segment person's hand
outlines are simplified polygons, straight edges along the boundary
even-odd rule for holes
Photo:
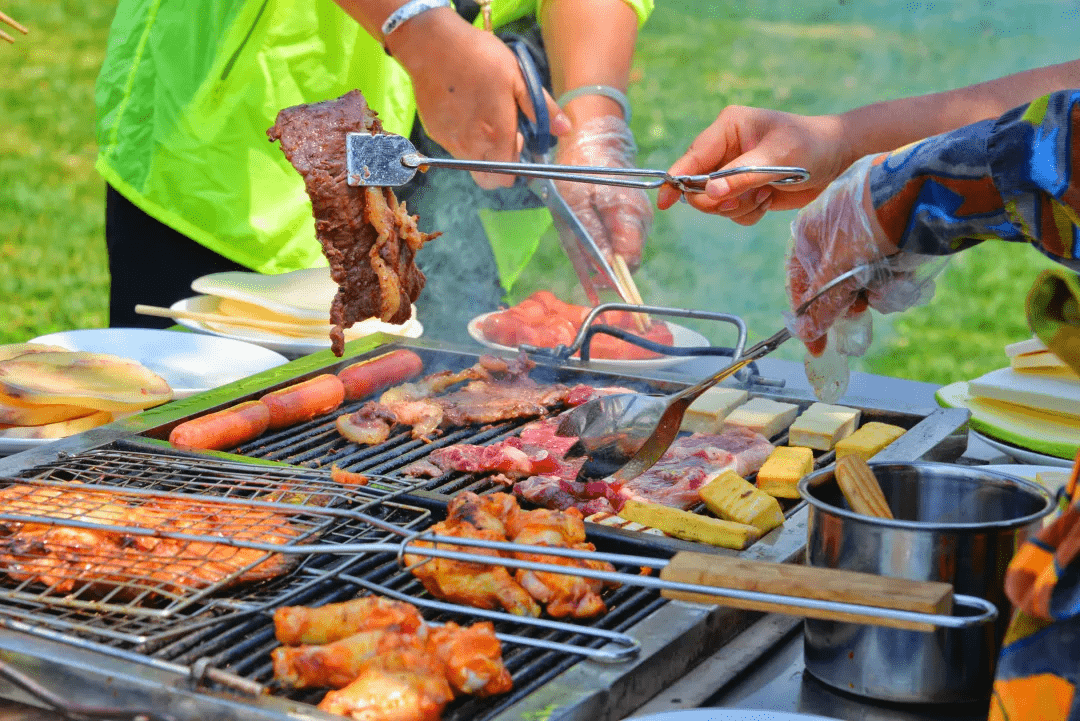
[[[401,63],[412,79],[419,117],[430,137],[456,158],[509,162],[518,161],[523,142],[517,128],[518,107],[533,121],[535,114],[514,54],[499,38],[467,23],[450,8],[438,8],[414,18],[387,37],[388,48]],[[559,135],[569,130],[569,121],[551,97],[545,93],[553,134]],[[513,175],[473,173],[476,182],[485,189],[512,185]]]
[[[944,265],[941,258],[900,251],[879,224],[870,199],[868,178],[875,156],[866,156],[855,163],[797,215],[792,224],[792,247],[786,261],[788,293],[792,311],[788,318],[788,329],[805,343],[811,355],[819,357],[829,343],[842,355],[863,355],[871,343],[871,331],[867,306],[884,313],[897,312],[928,301],[934,290],[933,279]],[[858,266],[878,261],[887,256],[888,264],[875,271],[862,272],[842,282],[811,303],[801,316],[794,312],[827,283]]]
[[[775,176],[753,173],[741,174],[712,180],[707,184],[705,193],[687,193],[686,198],[690,205],[706,213],[722,215],[742,225],[754,225],[769,209],[782,210],[802,207],[812,200],[842,172],[850,161],[841,120],[836,116],[805,116],[751,107],[727,106],[711,125],[698,135],[687,152],[670,167],[669,173],[676,175],[700,175],[727,168],[757,165],[775,166],[780,165],[803,167],[810,172],[810,181],[792,186],[768,186]],[[680,191],[670,186],[663,186],[658,193],[658,208],[667,209],[679,199]]]
[[[632,270],[640,265],[644,242],[652,220],[651,204],[645,190],[586,183],[556,181],[557,189],[603,251],[621,256]],[[617,115],[603,115],[580,122],[559,141],[556,153],[558,164],[600,167],[632,167],[636,150],[634,139],[625,121]]]
[[[0,11],[0,22],[4,23],[14,28],[23,34],[27,34],[30,30],[9,16]],[[14,37],[0,29],[0,39],[2,39],[9,43],[14,43]]]

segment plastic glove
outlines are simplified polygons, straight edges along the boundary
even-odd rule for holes
[[[557,189],[604,253],[620,255],[632,270],[640,265],[644,242],[652,221],[653,213],[650,201],[644,190],[586,183],[556,181]],[[617,116],[609,115],[592,118],[561,138],[556,153],[558,163],[583,166],[616,167],[633,167],[636,145],[632,134],[624,120]]]
[[[855,163],[797,216],[792,225],[793,245],[787,260],[788,292],[792,309],[796,309],[828,282],[855,267],[889,257],[887,269],[861,273],[843,282],[813,302],[803,315],[788,314],[788,328],[805,343],[813,355],[820,355],[827,345],[826,334],[832,327],[837,351],[847,355],[863,355],[869,346],[872,334],[868,318],[863,317],[867,305],[883,313],[897,312],[928,301],[934,290],[933,279],[943,266],[946,258],[901,252],[881,228],[871,208],[867,184],[874,157],[866,156]]]

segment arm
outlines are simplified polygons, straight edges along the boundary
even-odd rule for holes
[[[794,248],[788,260],[788,283],[793,308],[831,279],[856,265],[894,254],[904,270],[882,283],[848,283],[826,296],[791,326],[814,352],[824,348],[824,333],[839,319],[850,313],[860,296],[883,313],[901,310],[929,297],[909,282],[934,259],[953,254],[989,239],[1028,243],[1074,270],[1080,269],[1080,90],[1064,90],[1045,96],[991,120],[985,120],[883,155],[863,157],[800,213],[793,224]]]
[[[570,90],[591,85],[605,85],[626,93],[638,27],[638,14],[622,0],[547,0],[540,5],[540,20],[551,69],[553,88],[557,97]],[[558,184],[559,191],[599,245],[624,258],[632,268],[639,264],[644,241],[651,219],[651,206],[644,191],[606,186],[564,182]],[[633,165],[636,147],[619,103],[603,95],[584,94],[569,100],[564,108],[570,122],[570,131],[561,138],[556,153],[556,162],[571,165],[626,167]]]
[[[743,175],[711,182],[707,193],[687,197],[692,205],[705,212],[721,214],[747,225],[758,221],[768,209],[790,209],[805,206],[856,159],[872,153],[889,151],[909,143],[1003,114],[1007,110],[1062,88],[1080,87],[1080,60],[1019,73],[956,90],[871,104],[838,115],[803,116],[762,109],[732,106],[724,109],[713,124],[699,135],[688,152],[672,166],[671,172],[697,174],[740,165],[799,165],[811,171],[811,184],[789,188],[765,186],[766,176]],[[668,208],[679,198],[676,190],[664,187],[658,197],[659,208]]]
[[[519,107],[532,118],[533,110],[513,53],[495,36],[469,24],[450,7],[428,10],[406,21],[386,38],[382,38],[381,27],[386,18],[402,4],[404,0],[336,0],[340,6],[360,23],[369,34],[385,43],[387,50],[400,62],[412,81],[419,116],[430,136],[455,157],[499,161],[516,161],[520,148],[517,127],[517,111]],[[513,175],[473,174],[478,183],[485,189],[513,184]],[[551,97],[546,96],[555,135],[566,132],[569,124]]]

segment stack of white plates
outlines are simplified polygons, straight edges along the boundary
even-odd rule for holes
[[[1010,366],[989,372],[978,378],[945,386],[938,391],[937,398],[943,406],[968,408],[972,413],[971,426],[987,442],[1021,462],[1069,465],[1080,449],[1080,379],[1039,341],[1032,339],[1005,347]]]
[[[329,311],[337,287],[330,277],[328,268],[323,267],[273,275],[237,271],[212,274],[196,279],[191,287],[198,295],[173,303],[171,309],[221,316],[221,321],[178,319],[179,324],[200,332],[247,341],[290,356],[302,355],[330,347]],[[378,332],[384,332],[414,338],[422,334],[423,328],[416,319],[414,307],[413,318],[401,325],[392,325],[372,319],[357,324],[346,331],[346,341]]]

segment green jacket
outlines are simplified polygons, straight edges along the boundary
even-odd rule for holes
[[[281,108],[338,97],[354,87],[360,89],[388,131],[408,135],[416,111],[408,75],[354,20],[330,0],[119,0],[105,59],[96,87],[98,156],[96,167],[106,181],[148,214],[220,254],[261,273],[277,273],[326,264],[315,238],[311,208],[302,179],[265,134]],[[493,0],[493,22],[500,26],[535,11],[535,0]],[[627,0],[644,22],[653,0]]]

